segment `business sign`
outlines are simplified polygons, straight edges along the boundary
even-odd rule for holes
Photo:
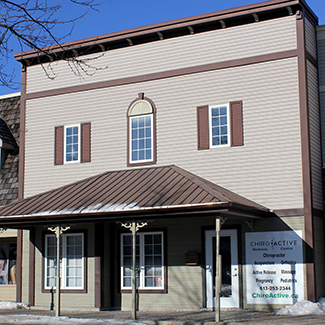
[[[276,232],[258,232],[246,233],[246,278],[247,304],[291,304],[304,299],[303,262],[302,235],[302,231],[280,231]]]

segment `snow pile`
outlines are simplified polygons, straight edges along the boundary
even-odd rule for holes
[[[316,303],[311,302],[306,300],[302,300],[298,302],[293,305],[287,306],[283,308],[276,312],[276,315],[320,315],[325,314],[325,298],[320,298],[320,300]]]
[[[17,309],[28,309],[29,307],[25,304],[21,303],[17,303],[9,301],[0,301],[0,309],[12,309],[10,310]]]
[[[141,323],[129,322],[125,321],[109,320],[87,319],[83,318],[71,318],[64,316],[57,317],[51,316],[30,315],[26,315],[22,314],[23,315],[0,315],[0,320],[1,324],[44,324],[48,325],[48,324],[71,325],[77,324],[90,325],[141,325]]]

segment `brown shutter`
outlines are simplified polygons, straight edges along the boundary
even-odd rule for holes
[[[90,162],[91,162],[91,123],[89,122],[90,123],[85,123],[81,124],[81,163]]]
[[[198,146],[198,150],[209,149],[209,114],[208,109],[209,109],[208,105],[204,106],[197,107],[197,126]]]
[[[62,126],[58,126],[60,127],[55,127],[55,157],[54,164],[57,165],[62,165],[64,161],[64,127]]]
[[[238,101],[234,102],[230,102],[231,127],[231,146],[243,146],[243,118],[242,105],[242,101]]]

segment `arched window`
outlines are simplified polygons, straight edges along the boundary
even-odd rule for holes
[[[153,164],[156,163],[156,130],[155,126],[156,122],[155,115],[155,105],[149,98],[144,97],[144,93],[140,93],[138,98],[131,103],[128,109],[127,118],[128,116],[128,166]]]

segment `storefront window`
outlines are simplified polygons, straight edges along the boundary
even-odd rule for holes
[[[16,243],[0,243],[0,285],[15,285],[16,283],[16,255],[17,247]]]

